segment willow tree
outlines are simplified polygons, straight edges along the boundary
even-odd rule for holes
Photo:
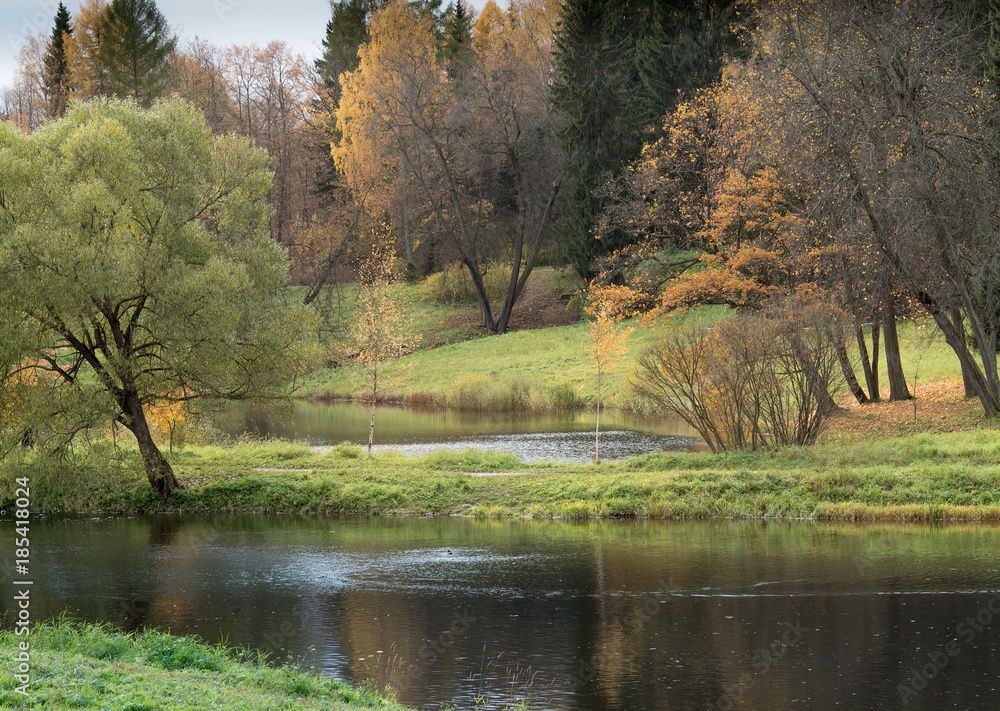
[[[66,400],[93,413],[96,409],[134,434],[151,486],[165,498],[180,484],[154,441],[146,418],[150,404],[168,399],[263,397],[278,391],[302,367],[308,354],[305,339],[310,320],[302,307],[288,310],[280,299],[287,275],[287,257],[267,232],[270,210],[264,199],[271,180],[266,153],[239,136],[212,137],[198,112],[182,101],[166,102],[147,112],[130,101],[99,100],[72,105],[65,117],[27,135],[5,124],[0,132],[0,315],[33,331],[28,347],[17,358],[23,371],[45,377]]]

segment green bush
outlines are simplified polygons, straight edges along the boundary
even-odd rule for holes
[[[445,304],[477,304],[477,299],[474,284],[467,268],[460,262],[454,262],[441,271],[428,276],[423,285],[422,292],[424,296]],[[489,262],[483,280],[486,293],[491,305],[501,304],[506,296],[511,266],[500,262]]]

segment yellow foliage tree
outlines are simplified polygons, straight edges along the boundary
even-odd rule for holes
[[[169,450],[172,455],[175,441],[180,445],[182,441],[184,426],[188,420],[189,414],[187,404],[193,395],[189,392],[182,389],[168,394],[148,407],[147,419],[151,428],[155,430],[161,437],[166,437],[169,441]]]
[[[595,286],[589,291],[590,302],[586,309],[592,319],[587,351],[594,366],[597,378],[595,445],[595,462],[600,463],[600,414],[602,406],[602,393],[603,379],[614,370],[623,355],[627,353],[625,341],[634,329],[633,327],[623,327],[620,322],[623,317],[629,313],[634,294],[629,287],[612,286]]]
[[[404,355],[416,345],[418,337],[409,330],[407,316],[394,279],[395,252],[392,247],[376,243],[370,255],[363,260],[358,269],[358,299],[349,332],[350,343],[355,352],[353,358],[366,394],[371,400],[371,416],[367,454],[370,459],[373,442],[376,408],[379,394],[395,384],[401,376],[398,368],[394,376],[386,373],[385,366],[388,360]]]

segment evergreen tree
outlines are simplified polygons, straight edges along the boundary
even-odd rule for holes
[[[553,88],[553,103],[567,120],[558,137],[567,156],[564,172],[568,184],[566,209],[559,229],[564,255],[580,275],[589,279],[594,258],[626,245],[631,238],[621,231],[596,239],[591,232],[602,207],[599,189],[608,177],[639,156],[643,143],[653,140],[661,116],[675,104],[681,92],[705,85],[718,76],[723,57],[740,49],[734,32],[737,12],[745,3],[735,0],[634,0],[624,3],[614,0],[567,0],[556,45],[557,80]]]
[[[100,26],[101,45],[98,55],[98,72],[108,94],[133,98],[142,105],[150,106],[163,90],[169,74],[169,56],[176,44],[176,37],[169,35],[166,20],[156,7],[155,0],[114,0],[102,16]]]
[[[379,0],[342,0],[332,5],[332,17],[327,23],[325,36],[322,43],[324,53],[314,64],[327,89],[336,87],[341,73],[358,69],[358,47],[369,40],[368,25],[368,15],[384,4]]]
[[[458,0],[457,2],[449,6],[446,12],[446,18],[444,28],[444,38],[440,56],[447,61],[450,66],[462,65],[471,48],[472,29],[473,25],[472,17],[462,0]]]
[[[65,112],[70,88],[69,84],[69,71],[66,53],[66,41],[72,34],[71,20],[69,12],[60,1],[55,17],[54,26],[45,59],[44,89],[49,103],[49,116],[55,118],[62,117]]]

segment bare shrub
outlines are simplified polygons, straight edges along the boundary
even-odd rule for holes
[[[769,449],[790,445],[813,444],[830,412],[835,409],[833,396],[843,383],[836,345],[843,335],[842,314],[837,308],[807,297],[792,297],[760,314],[741,315],[712,329],[691,329],[672,332],[640,356],[631,382],[635,394],[680,417],[701,435],[713,452],[729,449]]]

